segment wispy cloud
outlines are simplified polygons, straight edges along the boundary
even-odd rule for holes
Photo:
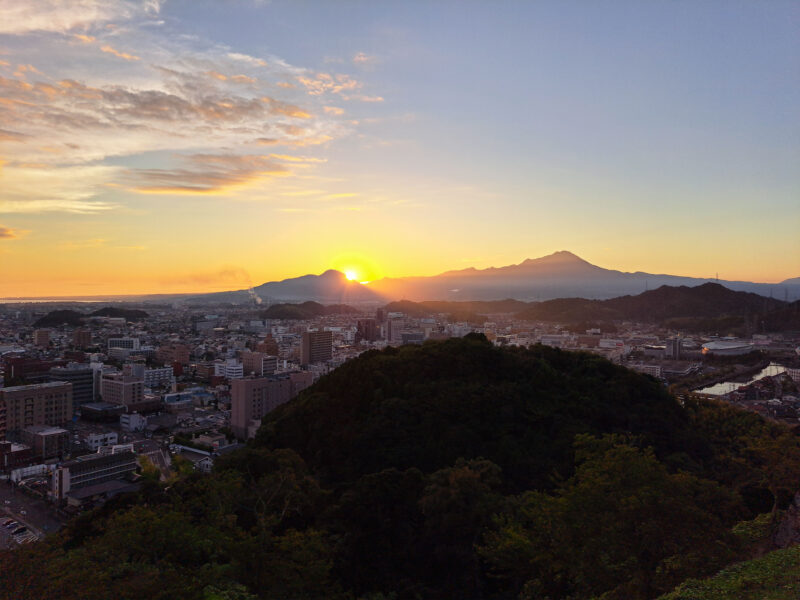
[[[329,93],[336,94],[341,94],[344,92],[358,89],[363,85],[347,74],[331,74],[321,72],[311,76],[306,76],[302,75],[297,78],[300,83],[306,87],[308,94],[316,96]]]
[[[3,226],[0,226],[0,240],[15,239],[20,237],[27,232],[21,230]]]
[[[255,56],[191,36],[166,36],[154,20],[161,8],[162,0],[44,0],[28,3],[0,0],[0,33],[35,36],[38,55],[31,57],[20,46],[5,53],[0,64],[0,136],[7,165],[0,175],[0,213],[29,213],[59,211],[88,214],[112,210],[132,198],[111,201],[112,184],[141,193],[223,194],[277,177],[296,175],[324,161],[316,156],[293,156],[279,149],[300,148],[312,150],[350,133],[358,121],[338,119],[345,111],[324,98],[361,95],[362,83],[345,73],[321,73],[290,64],[275,55]],[[46,75],[37,68],[37,58],[56,53],[68,67],[48,65]],[[258,147],[275,147],[276,154],[258,155]],[[174,156],[165,166],[161,157]]]
[[[133,61],[139,61],[141,57],[120,51],[114,48],[109,45],[105,45],[100,48],[101,52],[109,53],[113,55],[123,59]]]
[[[363,52],[358,52],[353,58],[352,60],[354,64],[362,66],[373,65],[378,62],[378,58],[375,56],[367,54]]]
[[[280,162],[281,160],[273,155],[264,156],[254,155],[211,155],[199,154],[183,157],[189,168],[171,169],[140,169],[130,170],[124,178],[130,183],[130,189],[144,193],[173,194],[219,194],[266,177],[284,175],[290,170]]]
[[[0,33],[15,34],[23,34],[36,31],[65,33],[75,29],[84,29],[94,25],[119,20],[125,20],[157,14],[161,4],[161,0],[37,0],[33,2],[21,2],[14,0],[0,0],[0,13],[4,17],[0,21]]]

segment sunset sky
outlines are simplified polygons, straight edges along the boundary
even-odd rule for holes
[[[201,0],[0,0],[0,297],[219,291],[336,268],[355,271],[359,279],[435,274],[453,268],[503,266],[565,249],[605,268],[770,282],[800,275],[800,4],[796,2],[432,2]]]

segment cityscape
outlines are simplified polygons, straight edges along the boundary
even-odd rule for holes
[[[0,0],[0,600],[795,600],[800,597],[800,40],[798,3],[573,2],[232,0]]]

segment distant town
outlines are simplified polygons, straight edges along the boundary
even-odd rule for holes
[[[658,379],[679,396],[701,394],[716,397],[793,425],[798,425],[800,370],[797,353],[800,337],[799,331],[770,331],[736,337],[683,330],[655,323],[626,320],[594,324],[523,318],[513,310],[479,313],[472,310],[437,312],[435,304],[401,302],[384,305],[324,305],[313,302],[267,306],[256,304],[118,304],[89,312],[95,305],[70,303],[0,304],[0,471],[1,547],[30,543],[59,528],[66,520],[119,494],[139,489],[143,472],[155,473],[164,482],[179,473],[210,472],[217,458],[236,449],[255,435],[264,416],[313,384],[318,379],[363,352],[479,333],[496,345],[528,347],[537,344],[601,355],[609,360]],[[486,305],[503,309],[503,302]]]

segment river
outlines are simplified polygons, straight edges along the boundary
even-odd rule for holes
[[[748,385],[767,376],[772,376],[777,375],[786,371],[786,367],[776,363],[772,363],[754,375],[748,380],[743,382],[733,381],[728,381],[720,382],[715,384],[695,391],[697,393],[715,395],[723,395],[736,390],[740,387]]]

